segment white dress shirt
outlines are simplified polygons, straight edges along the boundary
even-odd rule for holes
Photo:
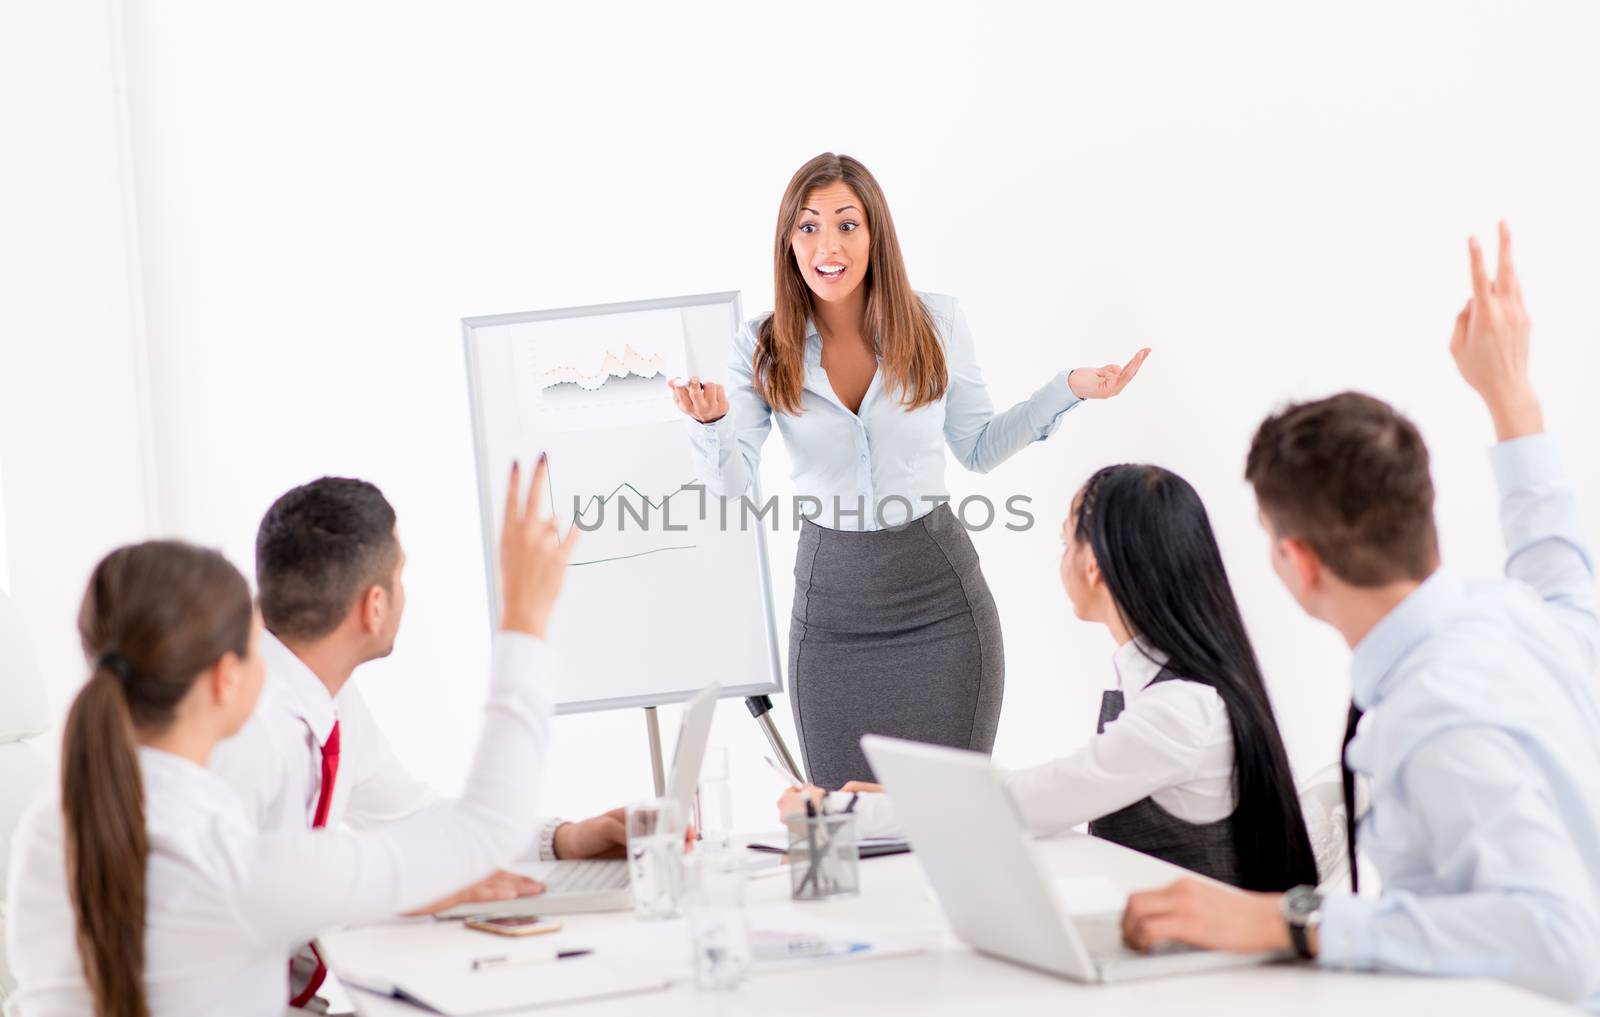
[[[734,497],[747,493],[758,470],[760,451],[775,417],[789,453],[796,494],[820,500],[819,524],[833,529],[872,530],[896,526],[926,514],[950,499],[944,478],[946,443],[966,469],[986,473],[1027,445],[1052,435],[1064,414],[1080,402],[1068,386],[1069,371],[1060,372],[1025,401],[997,414],[977,361],[970,329],[953,296],[918,294],[932,316],[945,352],[949,386],[942,399],[911,411],[902,405],[900,393],[886,388],[880,364],[856,413],[839,400],[822,366],[822,340],[813,322],[808,324],[800,415],[776,414],[753,385],[753,359],[761,317],[745,323],[736,337],[728,365],[728,413],[710,425],[687,420],[698,478],[712,494]]]
[[[410,774],[371,714],[354,680],[346,682],[336,697],[330,697],[323,682],[292,650],[268,632],[261,637],[267,673],[262,700],[240,733],[217,746],[209,767],[234,789],[261,831],[310,829],[321,790],[321,754],[336,720],[340,727],[340,759],[327,820],[328,828],[372,829],[413,816],[447,801],[429,785]],[[518,859],[548,858],[549,833],[561,820],[545,820],[541,836],[518,855]]]
[[[1371,807],[1359,825],[1357,844],[1382,876],[1381,896],[1329,896],[1322,906],[1319,962],[1329,966],[1499,978],[1600,1013],[1600,713],[1596,684],[1600,639],[1593,564],[1587,550],[1577,503],[1551,439],[1541,434],[1503,443],[1490,453],[1500,492],[1509,581],[1468,585],[1447,570],[1438,571],[1380,621],[1354,649],[1352,695],[1365,713],[1347,753],[1352,770],[1369,778]]]
[[[1125,703],[1122,714],[1072,753],[1034,767],[1004,772],[1003,779],[1024,823],[1035,836],[1049,836],[1114,812],[1147,797],[1179,819],[1193,823],[1210,823],[1226,818],[1234,811],[1232,732],[1224,702],[1212,686],[1179,680],[1151,684],[1164,665],[1160,654],[1133,640],[1121,645],[1112,658]],[[888,795],[863,794],[856,805],[861,836],[900,836],[901,830]],[[829,800],[830,809],[843,809],[851,796],[834,793]]]
[[[168,1017],[278,1017],[284,1012],[286,961],[292,948],[334,925],[374,921],[429,902],[508,861],[530,838],[538,820],[527,775],[542,772],[552,711],[542,642],[529,636],[501,633],[495,639],[493,672],[482,735],[463,799],[424,815],[365,834],[318,831],[258,833],[237,796],[216,774],[186,759],[150,748],[139,749],[150,850],[147,868],[144,983],[152,1013]],[[52,788],[33,805],[17,831],[8,887],[11,912],[6,941],[20,986],[5,1006],[10,1017],[76,1017],[93,1011],[75,942],[75,926],[66,884],[59,791]]]

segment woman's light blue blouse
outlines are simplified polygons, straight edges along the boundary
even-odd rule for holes
[[[835,529],[874,530],[899,525],[925,515],[950,497],[945,482],[945,444],[966,469],[986,473],[1027,445],[1052,435],[1064,414],[1081,401],[1068,388],[1068,371],[1060,372],[1025,401],[997,414],[977,363],[971,331],[953,296],[920,294],[934,320],[946,353],[949,382],[944,399],[909,411],[894,391],[886,391],[881,368],[874,376],[857,413],[852,413],[837,397],[821,364],[821,338],[814,324],[809,325],[800,415],[776,414],[753,385],[752,368],[759,318],[746,323],[736,338],[728,366],[729,413],[711,425],[688,420],[697,476],[711,493],[732,497],[747,493],[758,468],[761,448],[776,420],[790,455],[796,497],[818,499],[815,523]]]

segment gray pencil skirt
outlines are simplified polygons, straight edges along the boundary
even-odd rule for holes
[[[810,781],[834,789],[850,779],[874,779],[858,741],[864,734],[875,733],[985,752],[992,751],[1003,696],[1004,662],[999,617],[970,538],[947,504],[897,529],[861,532],[833,530],[806,521],[801,532],[795,568],[796,585],[789,648],[790,697]]]

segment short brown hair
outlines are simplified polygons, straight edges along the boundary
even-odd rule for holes
[[[261,611],[266,628],[281,639],[309,641],[322,638],[338,627],[360,595],[375,584],[389,591],[399,554],[394,511],[379,489],[369,482],[348,478],[324,477],[286,492],[270,507],[259,526],[256,545],[256,569]]]
[[[1278,535],[1308,544],[1337,577],[1358,587],[1374,587],[1398,581],[1424,579],[1438,568],[1439,558],[1428,451],[1415,425],[1383,401],[1359,393],[1347,392],[1317,401],[1291,405],[1262,422],[1252,442],[1244,477],[1253,485],[1260,508]]]

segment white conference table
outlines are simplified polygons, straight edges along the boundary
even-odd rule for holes
[[[906,1015],[1117,1015],[1139,1013],[1233,1017],[1374,1017],[1381,1014],[1430,1012],[1451,1017],[1490,1014],[1526,1017],[1574,1012],[1560,1004],[1498,982],[1481,979],[1437,979],[1337,972],[1287,963],[1160,978],[1107,986],[1079,984],[976,953],[953,936],[914,857],[902,855],[863,861],[861,896],[799,905],[829,919],[921,948],[915,955],[826,964],[795,971],[756,974],[745,988],[733,993],[701,993],[690,983],[676,983],[666,990],[512,1013],[598,1017],[646,1014],[656,1017],[712,1017],[826,1012],[831,1017]],[[411,920],[336,931],[320,937],[319,946],[332,972],[403,973],[409,959],[462,950],[464,936],[480,947],[489,939],[456,923]],[[1037,844],[1053,876],[1105,876],[1123,892],[1163,885],[1182,872],[1168,864],[1099,839],[1075,834]],[[398,1000],[351,988],[348,994],[362,1017],[414,1017],[429,1012]],[[581,943],[584,934],[634,920],[629,912],[560,916],[564,930],[553,935]],[[751,880],[747,900],[751,906],[782,904],[790,899],[787,875]]]

